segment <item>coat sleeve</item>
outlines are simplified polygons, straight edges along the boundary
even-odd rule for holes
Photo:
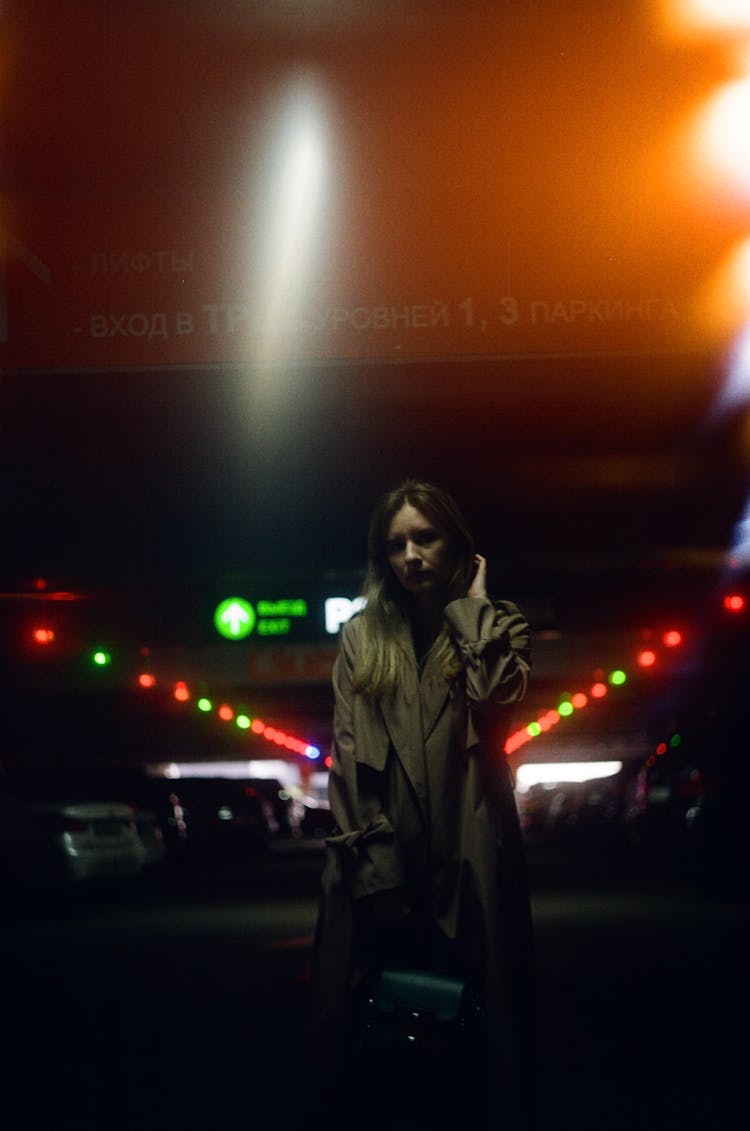
[[[327,839],[327,845],[341,853],[344,874],[348,877],[353,898],[358,899],[403,887],[404,879],[402,857],[392,826],[382,807],[377,781],[380,775],[357,762],[357,742],[363,737],[357,734],[352,686],[355,624],[351,622],[344,627],[340,651],[333,669],[334,710],[333,733],[328,789],[329,801],[338,832]]]
[[[445,614],[450,631],[462,657],[465,672],[467,700],[471,708],[479,714],[494,707],[519,702],[525,696],[530,671],[529,626],[516,606],[509,601],[493,602],[486,598],[469,597],[456,600],[446,605]]]

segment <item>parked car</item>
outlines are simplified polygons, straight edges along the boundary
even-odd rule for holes
[[[166,779],[154,777],[141,768],[122,766],[85,766],[76,768],[75,775],[80,781],[80,788],[95,797],[115,797],[133,807],[137,830],[145,849],[145,869],[155,870],[167,864],[179,846],[179,831],[174,802],[170,799],[171,789],[170,784]]]
[[[147,848],[147,864],[155,866],[177,862],[186,855],[188,833],[183,807],[176,789],[176,782],[171,779],[151,774],[140,767],[112,766],[92,768],[88,767],[82,772],[89,789],[95,789],[98,795],[116,796],[133,806],[140,834]]]
[[[174,864],[253,853],[266,846],[271,836],[268,821],[270,805],[253,785],[245,781],[216,777],[194,777],[166,778],[149,773],[145,768],[134,766],[89,764],[65,768],[64,775],[68,781],[75,781],[78,792],[94,798],[116,797],[132,807],[141,837],[148,848],[147,857],[149,863],[158,863],[163,851],[167,863]]]
[[[0,851],[3,879],[9,888],[23,890],[25,886],[79,884],[96,880],[111,880],[139,875],[144,867],[146,851],[137,831],[134,809],[118,799],[95,800],[44,776],[25,775],[17,781],[7,776],[0,780]]]
[[[167,857],[168,805],[156,780],[137,767],[81,763],[62,766],[47,766],[40,770],[25,771],[24,777],[43,777],[49,782],[54,782],[57,791],[94,801],[118,801],[126,803],[133,809],[136,829],[144,848],[144,868],[151,869],[163,866]]]

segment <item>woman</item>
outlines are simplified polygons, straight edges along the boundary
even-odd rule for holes
[[[531,930],[520,831],[503,745],[511,706],[524,697],[529,673],[529,629],[515,605],[486,596],[486,559],[474,553],[471,535],[453,498],[432,485],[409,480],[379,500],[370,523],[364,610],[345,625],[333,674],[335,704],[329,797],[338,832],[328,840],[314,957],[312,1002],[317,1037],[339,1067],[356,1034],[358,998],[383,966],[419,967],[462,977],[480,994],[487,1020],[489,1059],[486,1126],[526,1128],[533,1021]]]

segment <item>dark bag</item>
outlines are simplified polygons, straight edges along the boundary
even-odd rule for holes
[[[373,1126],[379,1126],[397,1110],[407,1119],[417,1120],[416,1125],[437,1128],[461,1126],[474,1101],[481,1102],[486,1048],[483,1011],[477,997],[463,980],[418,969],[385,968],[370,987],[365,1007],[357,1058],[368,1079],[380,1081],[372,1100]]]
[[[467,1029],[474,1027],[478,1020],[478,1006],[472,1001],[463,980],[420,970],[385,969],[377,978],[368,998],[362,1035],[364,1048],[373,1051],[405,1047],[434,1052],[463,1043],[467,1037]]]
[[[473,1058],[481,1048],[484,1040],[484,1013],[478,998],[463,980],[422,970],[389,968],[382,971],[376,979],[367,1000],[361,1034],[361,1051],[372,1054],[399,1056],[402,1061],[413,1065],[420,1059],[435,1067],[442,1057],[454,1064],[457,1055]]]

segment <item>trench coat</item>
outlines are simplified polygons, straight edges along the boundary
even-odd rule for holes
[[[526,1112],[533,1084],[534,1039],[533,942],[522,843],[510,772],[503,751],[512,709],[525,695],[530,669],[528,626],[515,604],[468,596],[447,604],[444,615],[463,662],[460,673],[447,679],[428,653],[421,666],[411,654],[403,687],[377,701],[351,690],[359,645],[359,616],[345,624],[333,672],[334,714],[328,798],[338,831],[327,840],[314,947],[310,1015],[314,1038],[335,1064],[340,1047],[352,1038],[349,1028],[352,994],[372,970],[374,957],[367,931],[362,929],[362,908],[392,892],[415,894],[440,932],[475,957],[489,1028],[488,1126],[517,1129],[530,1126]]]

